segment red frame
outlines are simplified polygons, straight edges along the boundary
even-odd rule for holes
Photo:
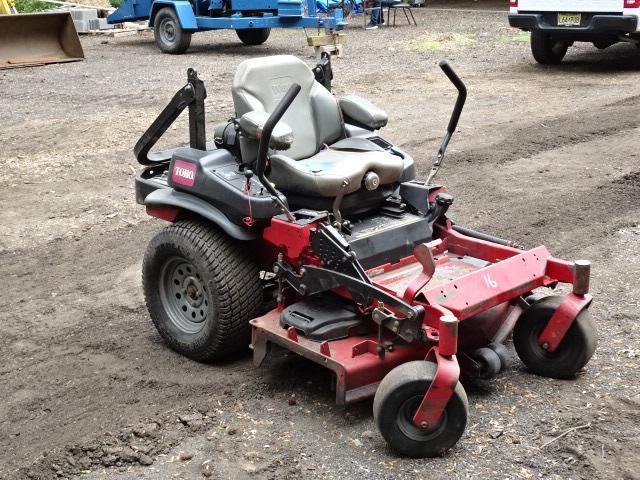
[[[390,370],[407,361],[422,360],[435,362],[437,366],[435,377],[414,417],[414,423],[421,428],[429,428],[437,423],[459,379],[460,369],[456,355],[458,346],[465,345],[464,338],[458,338],[458,324],[481,314],[487,316],[480,322],[487,338],[514,327],[509,308],[494,309],[498,306],[515,305],[519,297],[539,287],[575,282],[573,263],[553,258],[544,245],[525,251],[468,236],[455,230],[447,219],[434,225],[434,241],[416,248],[415,254],[392,264],[385,264],[366,271],[374,285],[416,306],[426,309],[422,327],[426,340],[422,343],[396,345],[393,351],[379,354],[377,335],[352,336],[334,341],[318,343],[299,336],[293,328],[283,329],[279,322],[281,306],[251,321],[254,361],[258,366],[265,357],[269,343],[274,343],[328,367],[337,374],[336,401],[342,406],[374,395],[378,385]],[[309,234],[316,224],[300,225],[280,219],[273,219],[270,226],[264,230],[263,238],[275,252],[280,252],[288,262],[296,266],[321,263],[310,249]],[[555,350],[579,313],[590,305],[591,296],[574,286],[574,291],[563,301],[540,336],[540,344],[550,351]],[[588,289],[588,271],[581,279]],[[345,289],[337,289],[336,293],[349,297]],[[493,316],[484,313],[495,311]]]

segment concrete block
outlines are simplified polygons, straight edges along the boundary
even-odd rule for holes
[[[106,18],[100,18],[98,19],[99,23],[99,29],[102,30],[106,30],[113,29],[116,27],[112,24],[108,24]]]
[[[75,28],[78,33],[88,33],[89,29],[89,26],[87,21],[79,20],[73,20]]]
[[[97,9],[87,8],[71,8],[70,12],[74,21],[86,21],[98,18],[98,14]]]

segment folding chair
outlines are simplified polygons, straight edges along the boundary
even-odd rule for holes
[[[390,15],[392,8],[394,13],[393,18],[393,26],[396,26],[396,14],[398,10],[401,10],[404,14],[410,26],[412,24],[412,20],[415,26],[417,26],[417,23],[413,14],[412,9],[412,5],[405,3],[398,3],[389,6],[387,12],[387,20],[389,25],[391,25],[391,15]]]

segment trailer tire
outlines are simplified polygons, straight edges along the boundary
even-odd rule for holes
[[[248,45],[260,45],[264,43],[269,38],[270,34],[271,28],[250,28],[248,29],[240,29],[236,30],[236,34],[243,44]]]
[[[526,310],[517,321],[513,334],[514,347],[519,357],[528,369],[535,374],[549,378],[564,379],[573,377],[578,371],[586,365],[595,351],[597,344],[596,330],[589,311],[584,309],[574,321],[556,350],[550,353],[537,343],[540,335],[555,311],[565,298],[557,296],[549,296],[537,301]]]
[[[250,320],[259,314],[263,298],[258,266],[237,242],[213,225],[204,221],[184,220],[167,226],[150,241],[143,260],[143,289],[147,306],[151,319],[158,331],[169,347],[182,354],[197,361],[211,361],[245,350],[250,342]]]
[[[560,40],[555,40],[548,34],[539,30],[533,30],[531,33],[530,43],[533,56],[536,61],[541,64],[560,64],[567,52],[569,46],[568,42]]]
[[[169,7],[164,7],[158,11],[154,19],[154,36],[157,45],[163,53],[176,54],[182,54],[189,48],[192,35],[192,31],[184,30],[181,26],[178,17],[173,8]]]
[[[465,430],[468,416],[468,400],[462,385],[458,382],[437,426],[425,432],[412,423],[412,419],[414,414],[435,377],[437,367],[435,363],[426,361],[414,361],[405,363],[391,370],[383,379],[375,395],[373,407],[374,419],[380,432],[391,448],[402,455],[417,458],[438,456],[457,443]]]

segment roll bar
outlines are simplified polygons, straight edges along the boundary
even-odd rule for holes
[[[185,108],[189,107],[189,128],[190,148],[206,151],[205,116],[204,101],[207,95],[203,81],[199,79],[196,70],[190,67],[187,71],[187,84],[177,92],[169,103],[140,138],[134,147],[134,154],[141,165],[152,165],[170,161],[171,157],[155,160],[149,157],[150,150],[179,116]]]

